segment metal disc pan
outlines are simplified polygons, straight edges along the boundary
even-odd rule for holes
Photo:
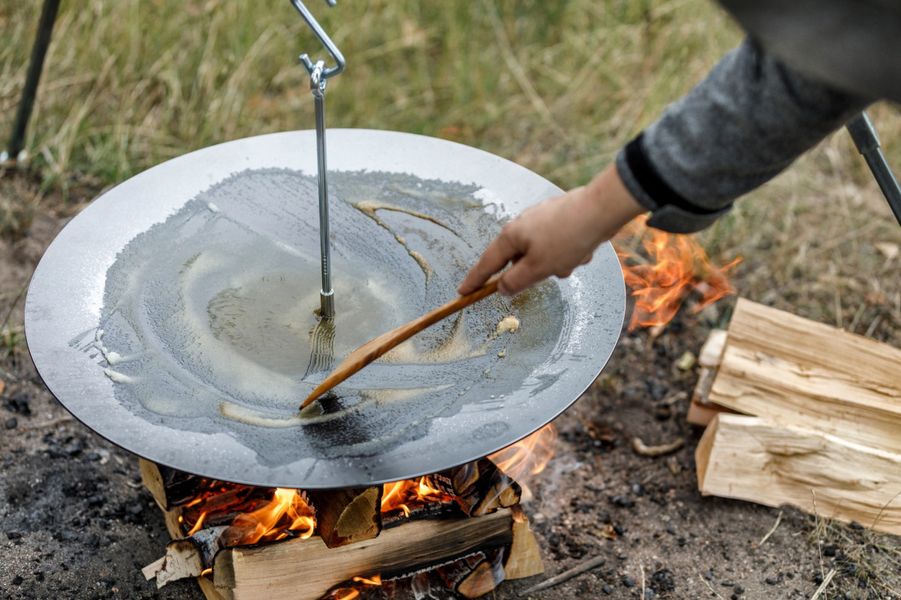
[[[495,155],[448,141],[398,132],[336,129],[328,131],[333,253],[337,314],[333,328],[317,324],[319,261],[315,139],[312,131],[278,133],[233,141],[187,154],[145,171],[103,194],[68,224],[49,247],[34,274],[27,297],[25,321],[28,346],[38,371],[51,392],[76,418],[117,445],[156,462],[199,475],[254,485],[315,488],[362,486],[431,473],[483,457],[518,440],[555,418],[582,394],[607,361],[618,338],[624,316],[625,292],[619,263],[609,243],[598,249],[592,262],[564,281],[551,280],[516,298],[493,297],[427,331],[351,378],[324,402],[322,415],[299,418],[296,406],[333,363],[357,345],[453,297],[456,284],[506,218],[562,190],[533,172]]]

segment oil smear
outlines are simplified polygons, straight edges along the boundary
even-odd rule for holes
[[[330,458],[380,453],[410,437],[427,435],[430,420],[456,413],[465,405],[487,401],[489,395],[508,395],[552,352],[560,328],[562,304],[556,286],[545,286],[514,305],[495,295],[413,337],[338,387],[333,408],[310,420],[298,416],[299,403],[335,363],[361,344],[455,297],[456,286],[480,252],[468,240],[484,239],[498,232],[500,224],[473,195],[477,188],[459,183],[422,180],[402,173],[330,173],[333,271],[337,317],[324,328],[317,316],[320,284],[316,178],[286,169],[243,171],[206,190],[175,213],[130,241],[108,271],[100,326],[91,344],[105,357],[102,365],[120,403],[149,421],[184,430],[213,433],[225,430],[269,464],[285,464],[300,455]],[[518,331],[520,319],[529,321],[528,335],[496,339],[503,333]],[[503,375],[493,368],[503,358]]]

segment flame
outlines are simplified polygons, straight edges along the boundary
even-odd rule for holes
[[[370,578],[366,578],[357,576],[353,577],[353,581],[358,583],[362,583],[366,585],[376,586],[380,586],[382,582],[380,575],[376,574]]]
[[[543,471],[554,454],[557,432],[553,424],[549,424],[527,437],[489,456],[490,460],[507,475],[514,480],[523,485],[529,477],[537,475]]]
[[[662,327],[674,318],[685,299],[693,292],[700,294],[700,300],[692,307],[692,312],[697,312],[722,298],[735,292],[725,274],[742,261],[740,256],[722,266],[714,265],[693,235],[676,235],[646,227],[646,217],[640,217],[624,228],[624,233],[637,239],[644,250],[645,255],[617,246],[617,253],[622,261],[625,280],[636,300],[629,327],[629,332],[641,327]]]
[[[314,511],[297,489],[276,488],[271,501],[266,505],[254,511],[240,514],[232,523],[232,527],[244,530],[237,544],[250,544],[280,540],[293,534],[304,539],[311,537],[315,529]]]
[[[298,490],[282,488],[271,489],[271,499],[266,495],[266,488],[236,487],[211,490],[185,504],[185,509],[195,508],[194,512],[185,510],[178,520],[187,531],[186,535],[191,536],[210,524],[210,520],[225,515],[231,522],[224,536],[226,546],[234,546],[281,540],[289,536],[307,538],[313,535],[315,527],[315,518],[313,509]],[[231,491],[240,493],[231,495],[230,502],[220,502]],[[229,517],[236,512],[236,517]]]
[[[426,475],[417,479],[400,481],[384,484],[381,505],[381,513],[388,513],[399,510],[406,516],[411,515],[411,506],[419,506],[433,502],[448,502],[453,500],[452,496],[435,487]]]

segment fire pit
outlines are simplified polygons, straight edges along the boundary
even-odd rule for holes
[[[471,598],[487,594],[503,581],[536,575],[543,570],[536,542],[519,502],[524,498],[519,482],[542,471],[553,452],[555,431],[550,425],[496,455],[440,473],[378,486],[327,491],[262,488],[209,480],[141,461],[142,478],[166,516],[167,526],[174,540],[169,544],[166,556],[143,569],[147,579],[155,578],[159,586],[184,577],[197,577],[201,588],[208,599],[258,597],[264,590],[267,598],[351,599],[359,597],[404,598],[416,591],[443,598],[447,594]]]

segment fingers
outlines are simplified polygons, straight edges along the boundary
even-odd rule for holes
[[[530,258],[526,256],[513,264],[503,275],[498,283],[498,291],[502,294],[508,296],[514,295],[526,289],[535,283],[545,278],[547,274],[542,275],[537,271]]]
[[[478,261],[470,270],[458,288],[458,293],[464,295],[472,292],[480,287],[493,275],[505,267],[511,260],[515,260],[519,254],[511,239],[506,227],[488,246]]]

